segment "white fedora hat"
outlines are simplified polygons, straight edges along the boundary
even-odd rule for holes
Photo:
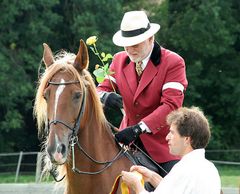
[[[131,12],[126,12],[123,17],[120,28],[120,30],[114,34],[113,38],[113,42],[115,45],[124,47],[127,46],[132,46],[142,42],[146,40],[155,34],[160,29],[160,25],[155,23],[150,23],[146,14],[144,11],[129,11]]]

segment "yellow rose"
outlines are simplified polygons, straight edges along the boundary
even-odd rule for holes
[[[87,46],[88,45],[92,45],[96,43],[97,39],[97,36],[93,36],[89,37],[86,41]]]
[[[98,64],[97,64],[95,65],[95,69],[97,69],[101,66]]]

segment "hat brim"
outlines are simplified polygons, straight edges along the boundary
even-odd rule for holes
[[[152,36],[159,31],[160,27],[160,25],[159,24],[151,23],[150,25],[150,29],[145,32],[144,33],[137,36],[131,37],[123,37],[121,31],[122,30],[120,30],[114,34],[113,39],[113,43],[118,46],[124,47],[128,46],[132,46],[140,43],[146,40]]]

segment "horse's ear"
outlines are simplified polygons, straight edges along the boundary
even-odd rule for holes
[[[54,59],[52,51],[49,46],[45,43],[43,43],[44,50],[43,55],[43,60],[46,66],[46,68],[47,68],[54,63]]]
[[[73,64],[75,68],[79,71],[84,70],[82,69],[86,69],[88,68],[89,60],[88,50],[86,45],[82,39],[81,38],[80,43],[79,50],[75,59],[74,64]]]

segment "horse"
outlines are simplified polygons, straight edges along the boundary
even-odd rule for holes
[[[44,134],[46,137],[43,146],[43,150],[46,154],[48,162],[53,166],[57,166],[58,175],[55,179],[59,179],[60,183],[64,185],[64,194],[105,194],[110,193],[116,177],[120,174],[122,170],[129,170],[132,163],[124,154],[124,150],[116,142],[110,126],[104,115],[103,107],[98,96],[94,80],[89,71],[88,72],[89,60],[88,49],[83,40],[80,40],[80,45],[77,55],[63,51],[54,56],[50,47],[45,43],[43,43],[44,50],[42,60],[46,67],[39,80],[35,99],[34,112],[37,122],[39,136]],[[120,189],[115,193],[121,193]]]

